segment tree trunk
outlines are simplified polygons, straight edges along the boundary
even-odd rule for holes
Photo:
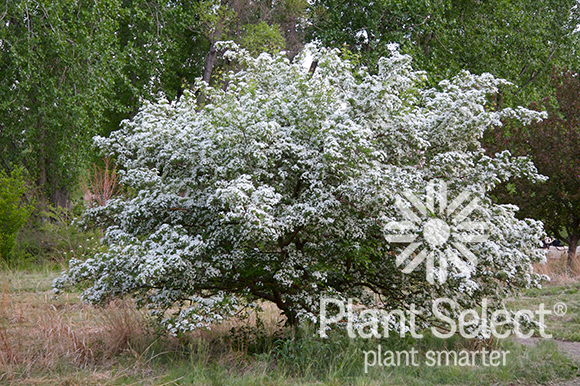
[[[51,201],[55,206],[59,207],[63,207],[67,209],[71,209],[72,207],[68,197],[69,196],[67,190],[63,188],[56,188],[51,194]]]
[[[55,175],[53,174],[49,175],[49,169],[50,159],[46,153],[46,148],[50,145],[46,129],[42,125],[42,121],[40,117],[37,123],[40,130],[38,158],[38,169],[37,186],[42,190],[45,197],[48,198],[51,203],[57,207],[63,207],[68,209],[72,208],[68,199],[68,191],[63,188],[55,188],[53,184],[59,181],[55,181]]]
[[[46,130],[42,127],[40,136],[38,140],[39,144],[38,165],[39,174],[37,180],[37,186],[41,189],[45,189],[47,181],[47,168],[46,163],[47,161],[45,152],[46,140]],[[39,117],[37,124],[40,129],[41,126],[41,118]]]
[[[203,74],[203,79],[206,83],[210,84],[211,76],[217,55],[217,51],[215,47],[215,44],[221,37],[224,25],[224,20],[219,19],[217,23],[214,31],[212,35],[207,37],[211,43],[209,51],[206,57],[206,59]],[[223,0],[222,3],[223,6]]]
[[[203,79],[206,83],[210,84],[211,76],[215,61],[217,54],[217,52],[215,46],[215,42],[212,42],[208,53],[206,57],[205,65],[203,75]]]
[[[297,327],[298,325],[298,319],[296,311],[292,309],[285,309],[284,311],[283,309],[283,313],[287,318],[287,325],[291,327]]]
[[[568,269],[572,271],[574,263],[576,256],[576,251],[578,244],[579,239],[578,235],[574,234],[573,234],[568,238],[569,250],[568,248],[567,265]]]
[[[286,323],[288,326],[295,327],[298,325],[298,319],[296,310],[294,308],[293,302],[289,300],[283,301],[281,294],[277,290],[272,291],[273,297],[274,302],[281,311],[283,315],[285,315],[287,319]]]

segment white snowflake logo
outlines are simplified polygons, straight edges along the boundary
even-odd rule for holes
[[[439,184],[439,193],[435,192],[435,182],[430,182],[426,188],[426,195],[424,203],[409,191],[403,193],[408,202],[404,201],[401,197],[397,197],[395,205],[407,221],[391,222],[384,227],[387,233],[395,231],[400,233],[385,235],[386,240],[391,243],[410,243],[397,257],[395,265],[400,266],[414,256],[405,266],[402,272],[407,274],[413,272],[424,260],[426,263],[426,279],[430,284],[434,284],[436,275],[440,284],[444,283],[447,279],[449,263],[453,264],[463,275],[470,276],[476,265],[478,258],[466,247],[465,243],[484,242],[489,237],[484,233],[487,229],[487,224],[475,221],[469,221],[468,218],[479,205],[479,198],[475,197],[459,211],[459,209],[470,196],[469,192],[461,192],[449,205],[447,199],[447,185],[442,180]],[[423,248],[415,255],[415,251],[423,244],[428,248]],[[411,208],[416,209],[425,220],[421,219]],[[435,203],[436,198],[439,205],[437,211]],[[416,231],[405,235],[404,231]],[[434,268],[437,257],[438,269]],[[464,257],[466,261],[460,258],[459,253]]]

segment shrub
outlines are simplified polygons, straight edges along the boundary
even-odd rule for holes
[[[100,240],[102,236],[99,229],[85,229],[75,223],[73,219],[76,214],[67,208],[45,205],[36,207],[29,220],[18,234],[17,245],[13,253],[18,259],[11,264],[11,268],[31,270],[38,269],[56,269],[60,270],[67,265],[70,258],[84,260],[103,250]],[[83,212],[78,211],[78,217]]]
[[[11,257],[13,250],[16,244],[16,239],[18,232],[26,222],[33,209],[31,205],[24,204],[23,198],[27,189],[24,179],[20,170],[15,170],[9,175],[0,170],[0,257],[7,263]]]
[[[89,207],[96,206],[102,206],[106,205],[107,201],[120,193],[121,189],[118,183],[117,167],[108,157],[103,159],[104,167],[99,167],[95,164],[93,164],[93,171],[88,170],[88,177],[81,180],[81,187],[83,194],[83,198],[85,202]]]
[[[122,184],[130,193],[88,210],[86,220],[107,228],[104,238],[110,249],[85,261],[71,260],[70,269],[54,283],[56,291],[71,285],[88,285],[82,296],[92,303],[102,303],[112,298],[133,295],[139,305],[149,308],[174,333],[212,325],[258,299],[270,300],[280,308],[291,325],[318,318],[320,296],[353,297],[363,304],[384,309],[408,309],[414,304],[429,321],[430,303],[437,297],[450,297],[462,308],[476,308],[483,298],[499,300],[526,287],[538,284],[540,278],[532,273],[531,264],[542,258],[535,246],[542,233],[541,222],[515,219],[515,207],[497,205],[484,194],[512,175],[538,178],[533,164],[523,158],[512,158],[508,151],[489,158],[478,143],[485,130],[509,116],[527,121],[544,116],[522,108],[493,111],[486,109],[486,98],[506,82],[485,74],[477,76],[464,72],[432,89],[425,87],[425,75],[411,68],[411,59],[392,47],[391,57],[381,59],[377,76],[340,58],[338,51],[312,48],[292,63],[283,55],[251,57],[235,48],[225,53],[230,60],[238,60],[245,68],[237,73],[229,73],[223,88],[213,88],[199,81],[197,93],[185,93],[176,104],[163,100],[145,105],[134,119],[109,137],[95,140],[105,153],[116,157]],[[435,238],[422,237],[424,224],[441,224],[435,220],[454,211],[453,239],[441,246]],[[402,196],[415,197],[427,191],[427,200],[406,211],[402,206]],[[485,239],[478,229],[461,228],[464,219],[487,225]],[[418,235],[402,234],[415,226]],[[406,245],[387,240],[413,240]],[[449,207],[443,189],[444,185],[449,192]],[[403,215],[416,221],[399,222]],[[311,56],[318,66],[304,62]],[[467,247],[461,242],[480,241]]]

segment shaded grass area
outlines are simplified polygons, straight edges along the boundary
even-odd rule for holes
[[[565,357],[552,341],[543,341],[536,347],[525,347],[513,342],[478,342],[455,338],[443,340],[430,337],[420,340],[396,337],[378,340],[350,339],[342,331],[336,331],[326,340],[315,335],[315,326],[306,326],[296,331],[281,329],[279,314],[271,305],[265,304],[263,312],[217,326],[211,330],[198,331],[178,339],[167,335],[150,322],[145,314],[135,309],[130,301],[119,301],[102,308],[93,307],[80,302],[78,294],[66,294],[57,299],[52,296],[50,281],[59,274],[50,269],[40,272],[7,271],[0,274],[0,384],[14,385],[316,385],[436,385],[545,384],[560,379],[576,378],[578,372],[577,363]],[[480,360],[473,366],[425,366],[424,355],[429,350],[479,350],[483,348],[510,351],[505,366],[484,366]],[[409,365],[370,367],[365,375],[365,352],[376,351],[380,343],[383,350],[400,351],[416,349],[421,357],[419,366]],[[548,301],[559,299],[563,291],[578,288],[568,284],[528,294],[520,302],[531,302],[532,296]],[[563,321],[553,328],[559,331],[568,330]],[[569,308],[571,318],[578,310]]]

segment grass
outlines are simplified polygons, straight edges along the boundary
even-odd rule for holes
[[[377,340],[349,339],[338,330],[327,339],[317,338],[315,326],[307,326],[295,331],[282,328],[279,313],[272,304],[264,304],[262,313],[216,325],[210,330],[197,331],[181,338],[169,336],[150,321],[146,314],[135,309],[131,301],[118,301],[103,307],[95,307],[82,303],[77,292],[54,298],[50,285],[71,257],[84,258],[99,249],[99,230],[86,232],[70,224],[69,213],[55,210],[49,213],[52,219],[40,228],[23,229],[17,252],[19,259],[0,269],[0,385],[303,385],[519,385],[546,384],[578,376],[578,361],[565,356],[554,341],[542,340],[537,346],[526,347],[514,341],[484,342],[455,338],[443,340],[427,336],[423,339],[395,338]],[[549,264],[535,268],[555,279],[541,289],[529,290],[519,298],[509,300],[508,306],[514,309],[537,309],[541,302],[550,310],[557,302],[564,302],[568,307],[566,315],[547,317],[547,331],[559,340],[580,341],[580,280],[566,269],[565,260],[551,260]],[[474,366],[426,366],[427,351],[477,351],[483,347],[510,352],[506,366],[484,366],[480,359]],[[365,355],[379,348],[389,351],[418,350],[420,366],[370,367],[365,374]]]
[[[487,346],[510,352],[506,366],[483,366],[479,360],[475,366],[425,366],[424,355],[429,350],[480,350],[483,343],[454,338],[443,340],[428,337],[418,341],[406,338],[393,338],[377,340],[348,339],[340,331],[323,340],[315,335],[315,326],[306,326],[296,331],[281,329],[277,310],[266,303],[262,314],[220,325],[209,331],[199,331],[178,339],[167,335],[151,324],[146,315],[135,309],[130,301],[115,302],[101,309],[84,304],[76,293],[66,294],[55,300],[51,291],[51,280],[59,274],[48,267],[40,272],[5,271],[0,274],[0,384],[13,385],[365,385],[436,385],[545,384],[555,380],[576,377],[578,364],[560,353],[554,341],[542,341],[538,346],[526,347],[510,341]],[[569,303],[568,316],[572,319],[549,321],[550,329],[559,337],[573,334],[579,313],[575,302],[580,301],[579,284],[571,282],[549,286],[512,302],[516,306],[531,305],[540,300],[548,303],[566,299]],[[379,343],[384,350],[399,351],[415,348],[420,352],[421,366],[371,367],[365,375],[364,352],[376,351]]]
[[[105,309],[90,307],[80,302],[78,295],[68,294],[57,300],[53,298],[50,288],[51,279],[57,275],[53,272],[29,274],[18,272],[2,275],[2,292],[0,304],[0,362],[4,367],[4,378],[27,378],[35,372],[46,374],[54,370],[63,371],[81,368],[87,368],[94,364],[106,364],[118,354],[127,350],[143,351],[145,331],[143,315],[125,304],[111,304]]]
[[[547,333],[552,335],[554,339],[557,339],[569,341],[580,342],[580,281],[578,277],[571,273],[566,268],[566,258],[565,254],[561,260],[550,260],[547,265],[536,267],[536,270],[549,275],[553,280],[539,289],[531,289],[524,292],[520,298],[512,299],[508,302],[508,307],[514,310],[527,309],[534,311],[539,309],[540,304],[544,304],[544,309],[552,311],[552,314],[546,316]],[[565,304],[567,309],[565,314],[561,316],[554,313],[554,308],[559,303]],[[536,328],[533,336],[539,336]]]

